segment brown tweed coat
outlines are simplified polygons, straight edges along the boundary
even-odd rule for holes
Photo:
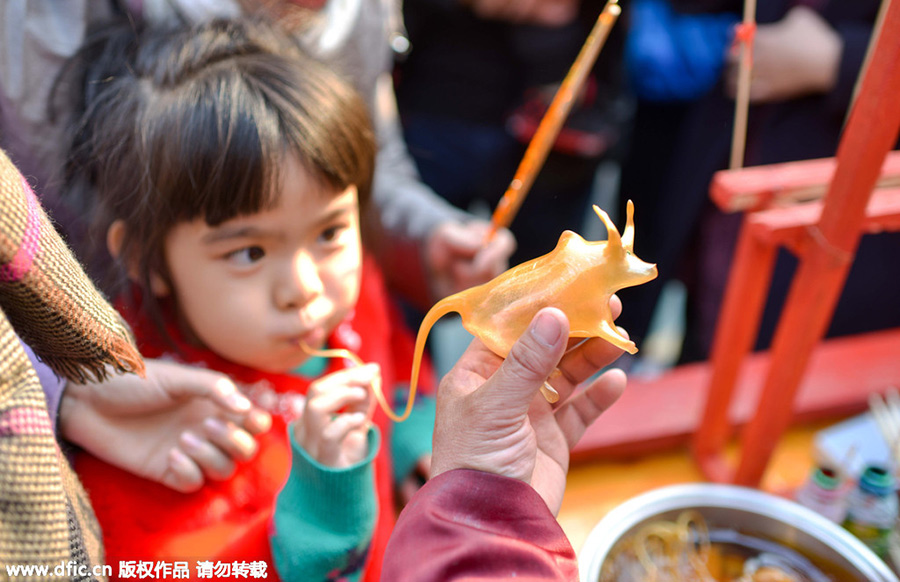
[[[39,358],[64,378],[80,381],[104,378],[108,373],[131,372],[143,373],[143,363],[126,324],[98,292],[55,231],[28,184],[4,152],[0,151],[0,580],[27,578],[10,574],[7,565],[49,566],[49,576],[30,575],[27,579],[55,578],[52,570],[62,564],[69,579],[97,579],[91,567],[102,564],[101,533],[84,491],[58,446],[47,411],[45,397],[36,374],[16,335],[32,347]]]

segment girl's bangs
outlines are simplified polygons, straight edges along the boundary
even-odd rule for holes
[[[242,82],[221,82],[213,91],[214,99],[198,99],[185,95],[183,107],[176,103],[167,118],[170,122],[158,124],[156,144],[157,152],[150,155],[148,159],[160,161],[156,173],[158,190],[166,197],[172,213],[179,220],[202,218],[213,226],[241,215],[257,213],[272,205],[277,191],[278,169],[285,147],[277,116],[267,108],[265,102]]]

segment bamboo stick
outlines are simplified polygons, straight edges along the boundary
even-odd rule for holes
[[[869,394],[869,407],[873,417],[887,445],[892,458],[895,464],[900,464],[900,397],[895,388],[890,388],[883,399],[879,394]]]
[[[855,81],[850,103],[847,110],[844,121],[845,126],[849,117],[857,98],[862,81],[868,68],[875,45],[883,27],[885,16],[890,5],[891,0],[881,0],[873,29],[868,43],[867,48],[862,65]]]
[[[743,167],[747,134],[747,126],[752,67],[752,51],[753,35],[748,39],[744,39],[740,45],[740,65],[735,104],[734,128],[732,136],[732,145],[729,169],[735,169]],[[742,26],[751,31],[755,27],[756,9],[756,0],[745,0]]]

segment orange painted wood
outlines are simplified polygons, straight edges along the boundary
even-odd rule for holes
[[[803,245],[809,241],[808,232],[821,218],[823,204],[820,200],[783,208],[776,208],[749,213],[747,217],[747,222],[756,235],[769,244],[785,246],[798,255],[803,253]],[[861,228],[863,233],[874,234],[881,232],[900,230],[900,187],[874,191],[867,205]]]
[[[900,58],[900,5],[895,3],[888,8],[885,18],[883,32],[877,40],[870,66],[862,81],[862,87],[839,146],[835,170],[825,198],[819,221],[805,230],[808,237],[772,343],[770,367],[754,414],[742,432],[738,466],[728,480],[737,484],[752,486],[758,485],[777,442],[790,425],[794,415],[794,401],[813,351],[824,335],[847,275],[860,238],[868,202],[875,187],[888,152],[896,142],[900,128],[900,75],[896,74],[895,65]],[[864,359],[853,362],[856,368],[863,366]],[[710,451],[710,455],[722,457],[723,453]],[[717,470],[716,478],[722,478],[722,471]],[[725,463],[715,462],[719,468]]]
[[[695,437],[692,442],[692,452],[703,470],[714,481],[726,480],[727,470],[718,459],[730,436],[731,426],[727,412],[731,403],[742,362],[752,349],[757,335],[770,284],[772,272],[777,255],[777,247],[760,238],[746,216],[741,230],[718,322],[710,357],[711,373],[707,386],[706,406]]]
[[[744,220],[719,320],[710,360],[711,371],[705,410],[692,443],[692,453],[705,474],[713,481],[729,481],[731,471],[720,456],[733,430],[726,411],[731,402],[742,363],[751,350],[757,336],[759,323],[765,302],[778,245],[783,244],[800,253],[804,244],[810,242],[809,229],[820,220],[823,202],[812,202],[806,204],[749,213]],[[873,195],[867,207],[863,229],[877,231],[885,227],[900,229],[900,190],[884,190]]]
[[[796,202],[820,199],[826,192],[836,167],[836,158],[826,158],[719,171],[714,175],[710,188],[710,197],[723,212],[753,211],[765,208],[789,205]],[[878,188],[900,186],[900,152],[891,152],[885,160],[877,184]]]
[[[593,462],[603,458],[631,459],[689,443],[701,420],[712,370],[711,363],[703,362],[676,367],[655,379],[629,378],[628,386],[622,397],[589,429],[573,450],[572,457],[574,463]],[[900,328],[877,332],[831,339],[821,342],[814,351],[799,390],[794,409],[794,419],[798,422],[843,418],[866,409],[868,393],[883,392],[900,381]],[[729,436],[736,434],[737,428],[746,423],[754,413],[771,360],[769,351],[750,354],[742,363],[741,373],[735,385],[734,396],[728,406]]]
[[[820,161],[819,169],[799,177],[760,168],[741,170],[744,176],[768,177],[770,183],[752,185],[755,206],[785,204],[811,184],[828,184],[824,202],[808,207],[750,213],[742,231],[743,246],[735,261],[743,266],[730,276],[731,305],[722,317],[730,322],[722,333],[736,343],[721,340],[717,358],[706,363],[680,367],[653,381],[631,381],[623,397],[584,437],[572,453],[575,461],[605,456],[634,456],[691,441],[692,448],[707,478],[758,486],[774,449],[791,422],[832,416],[845,416],[866,408],[868,394],[900,382],[900,329],[821,342],[862,232],[897,228],[896,192],[872,193],[882,174],[896,171],[896,154],[888,155],[900,128],[900,77],[891,69],[900,59],[900,6],[896,2],[888,9],[883,30],[835,159]],[[780,244],[789,244],[800,256],[800,266],[769,353],[746,355],[748,338],[757,334],[760,288],[759,277],[767,277],[769,255]],[[736,469],[726,460],[724,442],[737,426],[743,426]],[[720,387],[709,389],[715,376]]]
[[[731,422],[726,412],[732,400],[742,363],[754,345],[766,299],[778,246],[783,245],[802,255],[804,246],[816,243],[808,234],[821,218],[823,203],[819,201],[794,206],[747,213],[742,227],[710,357],[711,370],[704,413],[692,442],[692,454],[705,474],[713,481],[730,481],[731,470],[721,457],[732,431]],[[880,191],[873,195],[867,207],[863,227],[866,231],[877,231],[886,228],[900,229],[900,189]]]

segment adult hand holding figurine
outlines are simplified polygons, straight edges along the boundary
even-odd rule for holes
[[[438,395],[431,480],[419,491],[401,515],[387,550],[382,580],[445,581],[467,579],[506,579],[515,574],[519,580],[569,580],[578,577],[574,551],[554,518],[561,505],[571,449],[589,426],[615,401],[625,388],[625,374],[611,369],[576,391],[576,387],[621,355],[621,350],[596,337],[567,351],[569,324],[564,314],[556,308],[541,309],[504,361],[476,339],[441,383]],[[538,392],[547,380],[561,396],[555,404],[548,403]],[[616,316],[622,307],[617,298],[612,298],[612,309]],[[414,550],[422,559],[408,560],[407,550]]]

